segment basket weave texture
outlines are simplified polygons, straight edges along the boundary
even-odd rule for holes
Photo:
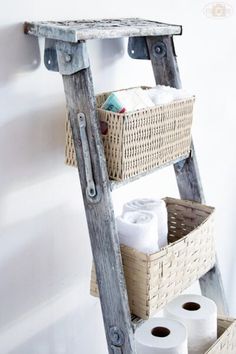
[[[151,255],[147,255],[129,247],[121,245],[121,253],[131,313],[144,319],[148,318],[188,287],[214,266],[215,262],[214,235],[214,208],[203,205],[195,202],[187,201],[171,198],[165,198],[168,212],[168,225],[169,233],[168,237],[169,245],[163,248],[158,252]],[[95,296],[99,296],[96,280],[95,270],[93,266],[91,278],[90,293]]]
[[[236,320],[228,318],[225,318],[221,317],[223,318],[218,318],[218,340],[212,346],[205,354],[235,354],[236,352]]]
[[[102,93],[96,97],[97,103],[97,109],[99,120],[108,127],[107,134],[102,136],[109,177],[111,179],[120,181],[148,171],[182,157],[188,156],[190,151],[192,122],[194,97],[183,100],[179,100],[172,103],[160,105],[153,107],[122,114],[107,111],[100,108],[110,93]],[[66,164],[76,166],[76,158],[70,125],[68,120],[66,120],[66,145],[65,150]]]

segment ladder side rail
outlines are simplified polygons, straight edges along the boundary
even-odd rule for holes
[[[77,161],[79,175],[91,244],[96,271],[104,322],[109,354],[135,354],[134,337],[130,314],[121,258],[120,249],[113,208],[110,192],[110,188],[103,147],[100,134],[100,127],[96,111],[96,105],[91,71],[88,65],[88,58],[83,58],[87,66],[77,71],[78,67],[72,70],[70,70],[68,75],[66,62],[71,63],[74,54],[79,55],[75,47],[81,43],[75,44],[66,43],[66,48],[60,46],[60,52],[57,48],[57,57],[59,70],[62,75],[67,105],[68,115],[71,126]],[[63,66],[63,74],[59,69]]]
[[[154,36],[150,37],[146,37],[146,41],[150,58],[152,63],[156,84],[165,85],[177,88],[181,88],[181,83],[174,45],[173,36]],[[202,185],[199,172],[194,146],[192,141],[191,151],[190,156],[184,160],[174,164],[174,168],[177,180],[178,187],[181,198],[195,201],[203,203],[205,202]],[[214,300],[217,305],[219,314],[223,314],[228,315],[229,312],[227,304],[221,275],[217,259],[214,267],[199,279],[202,294]]]

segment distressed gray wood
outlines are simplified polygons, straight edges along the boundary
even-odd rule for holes
[[[180,194],[182,199],[194,200],[201,203],[205,203],[205,199],[201,182],[197,161],[195,151],[193,144],[192,143],[191,152],[191,156],[184,161],[175,164],[174,167],[178,186]],[[217,258],[216,256],[216,263],[213,269],[212,269],[199,279],[202,294],[214,300],[217,304],[218,312],[219,314],[228,316],[229,312],[228,305],[226,299],[221,275]]]
[[[217,304],[218,314],[220,315],[229,316],[229,310],[225,294],[221,275],[218,260],[216,257],[216,263],[213,269],[211,270],[202,277],[200,279],[200,285],[203,296],[204,295],[214,300]]]
[[[150,57],[156,82],[157,84],[164,85],[168,85],[172,87],[180,88],[181,84],[178,67],[175,55],[173,37],[169,36],[158,36],[156,37],[149,37],[146,39]],[[163,51],[160,50],[163,48]]]
[[[116,229],[113,208],[111,200],[109,184],[102,142],[100,137],[98,120],[96,114],[93,86],[90,68],[88,68],[71,75],[64,75],[63,79],[69,118],[72,130],[82,191],[93,255],[95,264],[106,335],[108,344],[109,353],[117,353],[130,354],[135,353],[133,333],[123,272],[118,237]],[[86,183],[87,179],[85,166],[86,162],[82,151],[83,145],[78,120],[78,113],[83,113],[86,119],[86,129],[92,169],[92,175],[97,193],[94,197],[88,196]],[[123,345],[118,345],[124,339]]]
[[[157,84],[168,85],[177,88],[181,88],[181,82],[176,57],[173,40],[172,36],[167,36],[163,37],[148,37],[146,38],[155,78]],[[192,143],[191,155],[187,159],[174,164],[175,173],[177,178],[177,182],[181,198],[205,203],[201,181],[199,173],[197,161],[194,148]],[[216,261],[214,268],[208,272],[201,278],[199,280],[202,293],[216,302],[218,309],[218,313],[228,315],[228,309],[218,262]],[[163,47],[159,44],[163,41]],[[162,52],[161,48],[166,48]]]
[[[199,172],[195,151],[194,146],[192,141],[191,148],[191,153],[189,157],[184,160],[174,164],[175,174],[176,174],[177,182],[180,194],[182,199],[187,199],[196,201],[201,203],[205,203],[205,200]]]
[[[122,349],[118,347],[114,346],[112,346],[113,354],[123,354]]]
[[[178,25],[167,24],[138,18],[122,18],[120,19],[112,19],[90,20],[66,21],[57,22],[55,21],[33,22],[25,22],[24,27],[25,34],[26,33],[40,37],[71,42],[76,42],[80,40],[112,38],[142,36],[171,35],[177,35],[182,33],[182,27]]]

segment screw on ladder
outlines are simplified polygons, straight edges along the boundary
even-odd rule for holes
[[[111,347],[113,350],[114,354],[122,354],[122,347],[125,341],[124,333],[123,333],[121,329],[116,326],[114,326],[110,328],[109,333],[110,338],[111,342]]]
[[[167,51],[166,46],[162,41],[159,41],[154,44],[152,48],[153,56],[157,58],[162,58],[166,55]]]
[[[67,63],[71,62],[72,58],[73,57],[69,54],[65,54],[65,59],[66,63]]]

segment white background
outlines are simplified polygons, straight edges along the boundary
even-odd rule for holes
[[[61,75],[46,71],[42,61],[43,42],[22,34],[22,24],[24,20],[42,20],[111,17],[141,17],[184,25],[183,36],[175,39],[183,86],[197,95],[193,132],[207,203],[217,207],[217,230],[216,234],[218,255],[231,314],[236,316],[235,233],[236,222],[235,213],[235,169],[236,69],[236,38],[235,23],[236,1],[229,2],[234,11],[233,16],[222,19],[207,18],[203,12],[208,1],[166,0],[148,0],[144,2],[130,1],[101,1],[89,0],[82,2],[75,0],[60,1],[10,0],[1,5],[0,21],[0,184],[0,354],[103,354],[107,352],[99,301],[89,296],[89,278],[92,259],[79,181],[76,170],[64,165],[64,135],[65,103]],[[150,62],[131,61],[126,54],[126,40],[107,40],[103,42],[95,41],[89,43],[96,92],[143,84],[154,85]],[[176,184],[172,168],[168,168],[150,177],[114,193],[114,203],[117,214],[124,200],[139,196],[178,196]]]

